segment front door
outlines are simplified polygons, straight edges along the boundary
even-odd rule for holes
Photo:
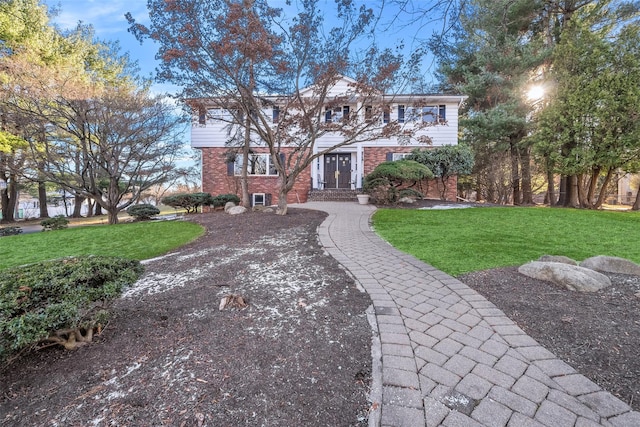
[[[325,187],[326,189],[337,188],[343,188],[347,189],[351,188],[351,153],[335,153],[333,154],[326,154],[324,157],[324,175]]]

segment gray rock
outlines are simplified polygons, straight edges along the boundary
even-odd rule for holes
[[[593,270],[578,266],[555,262],[546,262],[535,261],[519,266],[518,272],[529,277],[541,280],[549,281],[565,287],[570,290],[585,292],[594,292],[611,285],[610,279],[606,276]]]
[[[581,267],[588,268],[594,270],[605,272],[624,274],[640,276],[640,265],[637,264],[629,260],[623,258],[608,256],[595,256],[584,260],[580,264]]]
[[[244,214],[247,210],[245,207],[241,206],[234,206],[227,209],[226,208],[226,212],[231,215]]]
[[[570,258],[565,256],[549,255],[543,255],[536,261],[545,262],[554,262],[563,263],[571,265],[578,265],[578,262]]]
[[[275,211],[275,210],[267,206],[260,205],[256,205],[251,209],[255,212],[270,213],[274,213]]]
[[[236,206],[236,204],[234,202],[230,201],[226,203],[224,207],[225,212],[228,212],[229,209]]]

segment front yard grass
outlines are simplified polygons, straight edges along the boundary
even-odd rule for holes
[[[381,209],[374,214],[373,222],[376,232],[398,249],[411,254],[441,270],[455,276],[468,272],[499,267],[519,265],[538,258],[542,255],[564,255],[579,261],[595,255],[605,255],[623,257],[640,264],[640,212],[617,212],[535,207],[528,208],[514,207],[479,208],[439,210]]]
[[[138,260],[146,259],[161,255],[193,240],[204,233],[204,228],[195,223],[183,221],[150,221],[114,225],[74,227],[62,230],[4,237],[0,238],[0,269],[69,256],[92,255],[114,256]]]

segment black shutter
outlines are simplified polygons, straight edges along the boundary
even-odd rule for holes
[[[266,195],[265,193],[265,206],[270,206],[272,203],[272,195],[271,193],[267,193]]]
[[[444,105],[440,105],[438,114],[439,116],[439,121],[442,122],[446,120],[446,106]]]
[[[386,155],[386,161],[393,161],[393,153],[391,152],[387,152]]]
[[[227,176],[233,176],[235,171],[235,167],[234,162],[227,162]]]

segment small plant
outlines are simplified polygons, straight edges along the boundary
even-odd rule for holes
[[[160,210],[156,206],[149,204],[138,204],[129,206],[126,211],[131,216],[140,221],[150,220],[154,216],[159,214]]]
[[[240,199],[237,195],[233,194],[224,194],[213,197],[211,201],[211,205],[214,207],[222,207],[226,205],[226,203],[231,202],[238,204],[240,203]]]
[[[8,226],[10,227],[6,227],[0,228],[0,237],[20,234],[23,230],[19,227],[15,226]]]
[[[0,278],[0,360],[31,346],[41,343],[51,343],[73,349],[92,341],[94,331],[100,324],[104,324],[110,303],[121,294],[123,287],[133,283],[142,273],[143,269],[139,262],[120,258],[86,256],[82,257],[57,259],[5,270]]]
[[[43,226],[43,231],[59,230],[68,228],[69,221],[62,215],[58,215],[51,218],[41,221],[39,225]]]

